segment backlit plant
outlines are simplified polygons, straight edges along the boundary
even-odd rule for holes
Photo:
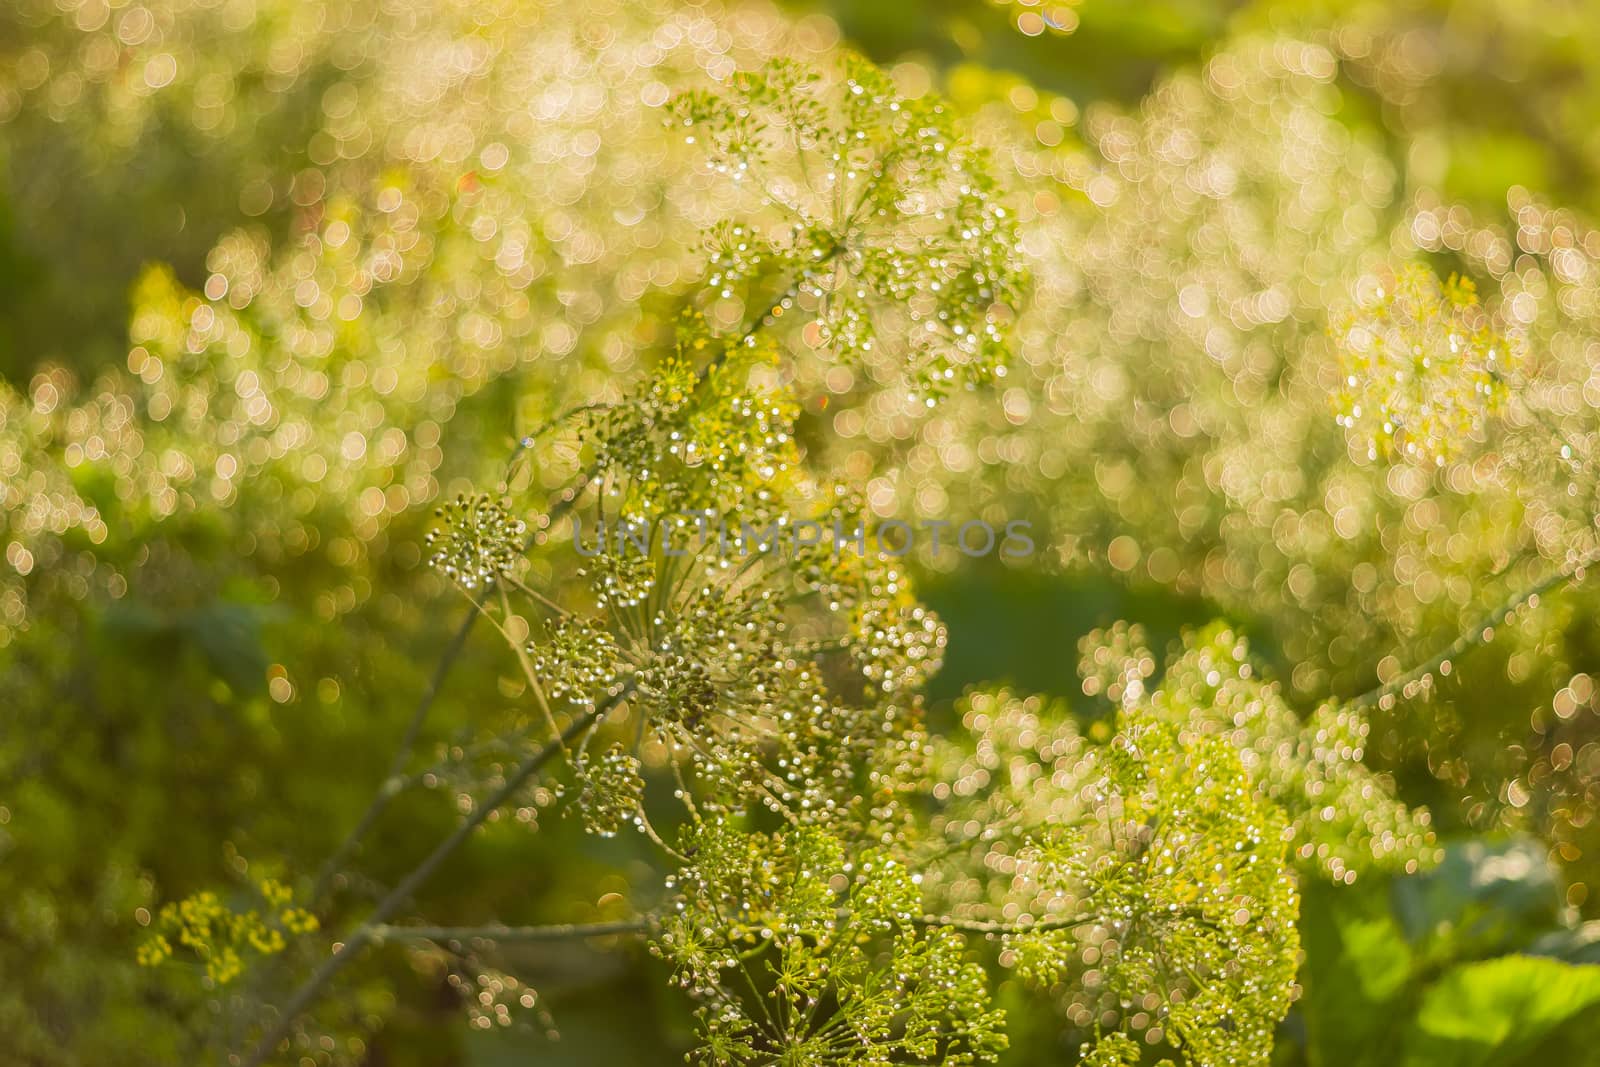
[[[1196,1063],[1264,1063],[1292,995],[1298,953],[1294,856],[1342,881],[1361,868],[1427,862],[1429,838],[1360,766],[1361,721],[1333,710],[1304,726],[1252,672],[1242,644],[1221,628],[1200,636],[1153,691],[1154,659],[1129,628],[1087,659],[1118,711],[1109,736],[1090,742],[1062,715],[1004,694],[970,696],[965,735],[934,741],[924,730],[918,686],[940,663],[946,635],[893,564],[831,545],[749,543],[748,522],[779,527],[804,513],[847,528],[865,520],[860,499],[816,473],[798,436],[786,337],[881,376],[887,367],[927,400],[1002,371],[1006,298],[1016,293],[1011,224],[985,168],[935,100],[907,101],[872,67],[852,60],[834,82],[786,63],[733,79],[731,95],[687,94],[671,120],[710,142],[717,172],[762,184],[766,210],[792,217],[788,233],[768,239],[754,221],[713,226],[707,288],[634,398],[591,406],[530,436],[518,453],[569,438],[576,482],[528,532],[510,504],[480,493],[442,508],[432,559],[507,638],[533,708],[525,723],[432,771],[456,783],[466,815],[458,830],[392,890],[281,1008],[258,1008],[263,1035],[249,1063],[269,1058],[355,954],[374,941],[413,938],[441,946],[514,935],[508,930],[390,926],[412,893],[473,829],[505,804],[534,809],[567,799],[594,834],[634,828],[655,843],[664,870],[656,907],[633,922],[697,1002],[704,1063],[987,1062],[1006,1044],[982,960],[998,938],[999,961],[1055,997],[1093,1058],[1127,1061],[1130,1036]],[[565,578],[558,554],[580,544],[585,517],[600,541]],[[759,308],[748,324],[719,327],[719,300]],[[701,516],[740,522],[734,544],[706,537]],[[674,785],[665,811],[648,784],[661,775]],[[557,533],[570,517],[573,545]]]
[[[1442,466],[1462,443],[1481,434],[1486,420],[1504,401],[1518,359],[1512,341],[1491,326],[1470,281],[1453,276],[1442,284],[1428,267],[1413,263],[1389,279],[1370,279],[1360,305],[1337,330],[1345,388],[1339,393],[1339,423],[1365,443],[1370,458],[1393,454]]]
[[[1275,4],[1251,2],[1225,45],[1122,110],[978,66],[964,19],[941,97],[919,58],[883,70],[839,51],[834,25],[753,5],[333,0],[19,0],[0,15],[0,159],[26,179],[16,228],[95,236],[81,203],[139,220],[132,250],[73,240],[63,263],[139,253],[115,287],[118,350],[110,364],[30,321],[16,337],[54,344],[0,390],[0,655],[8,742],[0,750],[0,1046],[24,1062],[357,1063],[464,1055],[447,1000],[471,1028],[565,1032],[560,993],[527,945],[547,945],[671,983],[672,1038],[702,1064],[972,1063],[1051,1050],[1093,1065],[1266,1063],[1319,1025],[1316,905],[1415,885],[1440,854],[1418,791],[1449,804],[1443,826],[1536,827],[1561,863],[1592,865],[1599,756],[1582,605],[1552,596],[1596,560],[1595,233],[1583,217],[1514,191],[1505,227],[1426,188],[1436,143],[1374,137],[1349,74],[1414,119],[1430,35],[1367,41],[1379,13],[1293,41]],[[979,647],[1003,660],[1006,619],[986,647],[963,633],[949,589],[922,582],[928,563],[798,542],[795,519],[842,531],[912,511],[1039,519],[1040,574],[1073,615],[1044,656],[1069,674],[1076,634],[1136,609],[1096,599],[1157,591],[1167,606],[1085,637],[1070,701],[985,685],[958,698],[939,671]],[[1498,632],[1513,731],[1463,722],[1445,684]],[[1068,6],[1018,5],[1025,33],[1078,26]],[[1085,9],[1075,42],[1103,41],[1111,12]]]

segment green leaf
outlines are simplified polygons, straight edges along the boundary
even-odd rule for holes
[[[1590,921],[1569,929],[1553,931],[1538,938],[1527,949],[1528,955],[1553,957],[1571,963],[1600,964],[1600,921]]]
[[[214,597],[199,606],[175,612],[163,611],[146,603],[132,599],[116,602],[105,613],[104,624],[107,637],[114,642],[129,642],[140,646],[139,655],[153,657],[170,667],[182,649],[192,649],[200,655],[210,673],[224,681],[237,694],[255,694],[263,688],[270,659],[263,640],[263,627],[284,615],[277,607]]]
[[[1315,1067],[1389,1066],[1396,1015],[1402,1017],[1413,960],[1412,950],[1389,906],[1389,895],[1377,884],[1349,887],[1309,886],[1302,908],[1302,935],[1307,957],[1303,973],[1304,995],[1299,1007],[1306,1023],[1309,1062]]]
[[[1437,963],[1488,956],[1522,947],[1537,935],[1561,924],[1562,902],[1555,873],[1543,845],[1524,837],[1499,842],[1459,841],[1447,845],[1442,862],[1432,871],[1394,883],[1394,910],[1417,951]]]
[[[1530,1055],[1553,1031],[1600,1001],[1600,967],[1568,964],[1541,957],[1509,956],[1453,969],[1429,990],[1405,1043],[1405,1067],[1474,1067],[1491,1064],[1508,1067],[1526,1056],[1528,1062],[1543,1058]]]

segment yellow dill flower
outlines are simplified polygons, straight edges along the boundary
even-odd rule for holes
[[[1471,280],[1452,276],[1443,283],[1424,265],[1408,264],[1389,279],[1371,280],[1357,308],[1333,331],[1340,359],[1341,385],[1335,396],[1338,420],[1373,460],[1382,455],[1442,466],[1480,432],[1506,395],[1506,376],[1516,362],[1515,340],[1500,332],[1480,304]]]
[[[173,952],[171,944],[165,936],[156,934],[140,945],[136,951],[136,960],[140,966],[149,967],[158,966],[171,957]]]
[[[294,892],[277,880],[266,879],[254,886],[268,907],[266,913],[254,908],[238,911],[226,906],[214,891],[200,891],[182,900],[164,905],[157,916],[157,931],[135,950],[137,961],[144,966],[158,966],[175,956],[174,941],[202,964],[209,982],[223,986],[241,975],[248,956],[271,956],[286,950],[288,937],[308,934],[320,928],[317,919],[304,909],[290,906]]]

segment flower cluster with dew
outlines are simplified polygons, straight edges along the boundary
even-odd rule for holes
[[[154,933],[138,948],[137,959],[142,966],[156,967],[176,959],[191,957],[201,968],[207,982],[214,987],[230,984],[242,974],[250,958],[272,956],[284,951],[290,939],[318,931],[318,919],[307,910],[293,904],[293,891],[278,881],[266,879],[255,887],[261,906],[236,911],[211,891],[200,891],[184,899],[165,904],[157,915]]]
[[[794,479],[800,456],[792,431],[799,409],[789,393],[762,384],[778,364],[779,351],[769,335],[744,339],[720,334],[703,314],[689,313],[678,324],[674,354],[652,370],[646,385],[630,402],[583,415],[577,438],[593,451],[589,479],[601,485],[600,521],[640,524],[667,516],[707,513],[720,516],[746,505],[763,506]]]
[[[1132,627],[1117,626],[1084,647],[1085,680],[1123,685],[1114,722],[1083,735],[1063,705],[1004,691],[970,693],[963,702],[963,731],[932,742],[933,812],[923,886],[929,907],[1001,940],[1001,962],[1057,998],[1067,1023],[1087,1036],[1086,1054],[1110,1063],[1139,1044],[1173,1052],[1185,1063],[1267,1063],[1275,1030],[1291,1004],[1298,961],[1298,883],[1304,876],[1351,882],[1358,870],[1417,870],[1437,859],[1426,812],[1411,812],[1394,799],[1390,786],[1360,765],[1363,721],[1353,713],[1326,709],[1305,723],[1251,667],[1243,641],[1221,623],[1194,634],[1145,692],[1127,682],[1154,678],[1153,658]]]
[[[757,191],[764,208],[746,221],[728,222],[710,233],[712,283],[724,298],[734,298],[749,280],[784,275],[794,279],[790,290],[769,312],[805,319],[808,343],[889,383],[900,382],[929,405],[952,389],[1004,374],[1013,305],[1024,285],[1014,213],[1003,202],[991,161],[959,128],[953,109],[935,96],[908,97],[883,72],[862,58],[845,56],[838,71],[825,73],[784,59],[735,75],[720,89],[690,91],[673,100],[670,120],[688,141],[706,147],[713,170]]]
[[[587,512],[609,528],[609,540],[584,561],[559,601],[513,581],[512,590],[531,629],[522,646],[539,699],[598,716],[573,750],[579,808],[591,829],[608,834],[629,820],[648,833],[641,780],[646,764],[670,763],[681,776],[680,799],[698,817],[764,808],[800,823],[836,821],[874,801],[860,790],[867,770],[918,744],[920,711],[914,689],[938,665],[946,631],[934,615],[915,601],[908,577],[888,562],[801,544],[792,554],[768,535],[783,532],[791,514],[816,513],[828,522],[854,513],[851,494],[814,483],[802,464],[792,424],[798,410],[784,387],[764,383],[771,355],[763,345],[698,345],[685,336],[675,356],[640,386],[641,403],[587,418],[583,440],[594,440],[593,493],[573,514],[575,531]],[[713,438],[737,439],[748,412],[762,412],[747,443],[720,454]],[[631,722],[612,726],[597,708],[625,697]],[[685,516],[737,516],[712,535]],[[653,515],[679,520],[647,525]]]
[[[425,543],[432,551],[428,562],[447,577],[470,591],[490,585],[511,572],[520,555],[527,528],[526,522],[514,516],[505,502],[483,493],[470,496],[462,495],[435,510],[442,526],[428,533]]]
[[[937,615],[907,594],[905,578],[894,568],[885,568],[885,575],[871,592],[878,593],[858,607],[852,628],[855,637],[847,642],[847,647],[866,678],[886,692],[916,691],[942,666],[947,634]]]
[[[1488,419],[1505,403],[1507,379],[1519,363],[1519,343],[1496,326],[1481,305],[1472,281],[1455,275],[1442,282],[1428,267],[1411,262],[1386,277],[1369,277],[1360,285],[1357,305],[1335,329],[1343,383],[1335,398],[1339,422],[1371,459],[1394,456],[1441,467],[1469,441],[1481,437]]]
[[[530,654],[534,671],[541,678],[549,698],[579,707],[593,708],[602,699],[620,691],[622,680],[622,664],[617,640],[602,622],[582,616],[566,614],[553,620],[539,640],[529,642],[526,651]],[[610,587],[596,593],[597,600],[611,597]]]
[[[1307,871],[1336,882],[1353,883],[1361,872],[1414,873],[1435,863],[1440,856],[1427,810],[1411,810],[1395,798],[1392,784],[1364,763],[1369,726],[1363,711],[1336,701],[1324,703],[1305,719],[1287,701],[1276,683],[1263,679],[1251,663],[1247,641],[1227,624],[1215,623],[1189,636],[1182,653],[1170,662],[1149,702],[1152,713],[1187,728],[1223,737],[1236,748],[1255,786],[1283,810],[1289,820],[1294,859]]]
[[[1006,1046],[1003,1012],[991,1005],[987,977],[957,932],[922,921],[918,877],[905,863],[879,851],[856,851],[821,827],[776,834],[740,830],[721,821],[697,827],[684,843],[691,860],[667,880],[673,902],[650,949],[672,965],[677,983],[702,1003],[696,1012],[703,1045],[689,1060],[717,1067],[775,1062],[824,1065],[965,1064],[992,1062]]]
[[[601,836],[612,836],[626,825],[632,824],[642,807],[644,782],[641,772],[641,761],[620,743],[614,743],[600,755],[586,754],[573,765],[573,774],[580,786],[576,802],[586,826]]]
[[[736,187],[726,217],[707,226],[705,283],[688,291],[672,342],[626,319],[595,344],[608,360],[639,333],[660,343],[631,385],[559,425],[575,476],[562,499],[566,514],[614,537],[595,557],[574,561],[519,498],[552,490],[544,476],[495,495],[461,495],[430,542],[435,563],[501,631],[523,675],[500,688],[518,704],[508,731],[444,747],[439,765],[384,783],[448,782],[457,792],[462,837],[504,806],[568,808],[596,835],[636,828],[665,869],[635,893],[668,901],[638,926],[699,1006],[703,1063],[965,1063],[991,1061],[1006,1045],[981,958],[990,951],[1056,1001],[1093,1063],[1132,1063],[1141,1047],[1198,1063],[1262,1063],[1295,990],[1297,881],[1313,871],[1344,883],[1360,869],[1413,869],[1430,856],[1426,817],[1398,806],[1386,781],[1362,769],[1365,721],[1333,706],[1302,724],[1226,627],[1205,630],[1160,675],[1137,627],[1118,626],[1084,643],[1084,693],[1110,699],[1116,716],[1081,733],[1061,706],[1004,692],[969,695],[960,731],[930,739],[918,690],[939,667],[949,637],[895,563],[851,553],[706,543],[696,515],[778,527],[798,513],[851,528],[868,510],[801,432],[797,393],[818,371],[924,402],[1003,374],[1022,274],[1015,212],[1001,199],[993,165],[933,96],[910,96],[866,62],[850,58],[834,73],[781,61],[674,100],[669,127],[710,152],[712,179]],[[1061,332],[1073,362],[1041,395],[1062,413],[1099,402],[1126,414],[1129,383],[1076,348],[1102,335],[1161,348],[1178,313],[1185,366],[1218,367],[1230,403],[1260,394],[1275,374],[1242,324],[1274,328],[1292,316],[1267,264],[1243,253],[1212,274],[1167,286],[1178,244],[1312,218],[1327,207],[1283,189],[1270,210],[1241,227],[1231,194],[1241,161],[1205,151],[1183,122],[1198,88],[1171,88],[1148,137],[1105,123],[1103,171],[1068,173],[1101,208],[1125,196],[1140,209],[1107,221],[1094,238],[1135,264],[1150,292],[1123,302],[1103,255],[1090,279],[1054,280],[1064,294],[1083,282],[1108,318],[1087,340]],[[331,326],[346,297],[405,279],[422,305],[472,298],[435,288],[421,245],[521,278],[527,244],[477,249],[442,219],[491,237],[517,228],[503,188],[490,191],[501,212],[441,187],[370,189],[349,177],[346,201],[372,194],[385,217],[341,231],[268,270],[259,256],[227,279],[226,296],[145,315],[149,359],[249,352],[286,337],[296,364],[404,350],[410,339]],[[526,317],[502,287],[486,286],[519,311],[432,323],[463,368],[450,402],[486,381],[476,344]],[[498,1024],[535,994],[479,959],[461,963],[476,1026]],[[1331,152],[1307,126],[1327,77],[1320,71],[1295,99],[1291,135]],[[1134,255],[1168,193],[1183,215],[1149,256]],[[1216,389],[1193,398],[1192,432],[1230,417]],[[355,948],[392,933],[383,905],[343,943]],[[1025,339],[1033,371],[1054,365],[1036,322]],[[552,287],[577,320],[607,302]],[[1208,73],[1217,92],[1246,94],[1222,62]],[[618,547],[615,534],[655,524],[656,538]],[[1185,395],[1185,373],[1139,385]],[[1130,484],[1107,467],[1095,473],[1106,485]],[[801,342],[823,360],[788,359]],[[248,388],[240,402],[272,422]],[[1309,48],[1286,59],[1317,67]]]
[[[1138,708],[1124,708],[1109,739],[1094,743],[1080,735],[1062,708],[1002,691],[969,695],[965,711],[972,738],[954,737],[936,747],[934,842],[940,846],[923,882],[935,908],[1001,938],[1001,962],[1057,1001],[1066,1025],[1088,1037],[1122,1033],[1193,1064],[1268,1062],[1274,1030],[1290,1006],[1299,951],[1295,876],[1286,859],[1286,820],[1281,810],[1255,788],[1236,749],[1224,739],[1174,725]]]

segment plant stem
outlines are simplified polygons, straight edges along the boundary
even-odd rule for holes
[[[347,836],[323,864],[309,898],[314,907],[326,894],[344,861],[350,856],[391,802],[412,780],[404,773],[426,719],[441,691],[444,680],[464,649],[467,639],[481,614],[489,592],[487,588],[472,605],[447,644],[445,650],[420,698],[394,755],[388,773],[368,807]],[[568,494],[562,494],[547,512],[551,524],[562,517],[575,505],[580,488],[590,480],[586,474]]]
[[[500,942],[536,942],[594,938],[645,933],[653,927],[654,919],[648,916],[605,922],[565,924],[509,926],[494,924],[478,926],[405,926],[379,925],[373,928],[371,936],[374,941],[388,940],[401,941],[458,942],[478,940]]]
[[[383,924],[374,926],[370,932],[370,940],[448,942],[483,941],[522,943],[573,940],[646,933],[656,925],[657,917],[646,915],[628,919],[589,923],[529,925],[512,926],[493,924],[474,926],[399,926]],[[917,926],[949,928],[969,933],[990,934],[1019,934],[1069,929],[1100,921],[1097,917],[1076,917],[1016,923],[927,915],[912,920]]]
[[[1102,921],[1098,916],[1078,916],[1069,918],[1041,920],[1023,923],[1011,923],[999,921],[960,919],[954,917],[929,915],[913,919],[915,925],[926,927],[943,927],[969,933],[990,934],[1022,934],[1075,928]]]
[[[523,784],[590,726],[602,718],[631,693],[631,685],[575,720],[559,737],[522,761],[510,776],[384,898],[363,922],[296,991],[283,1008],[277,1022],[269,1029],[243,1063],[243,1067],[259,1067],[288,1034],[297,1018],[311,1006],[334,978],[373,940],[375,931],[404,906],[413,894],[469,836],[511,797]]]
[[[1367,708],[1393,698],[1413,683],[1439,669],[1444,664],[1487,642],[1491,638],[1493,629],[1519,608],[1538,597],[1573,580],[1581,580],[1587,567],[1600,561],[1600,552],[1589,552],[1533,584],[1518,591],[1460,635],[1456,640],[1424,662],[1391,680],[1352,699],[1348,704],[1355,709]]]
[[[404,773],[426,717],[441,689],[446,676],[461,654],[480,609],[473,607],[457,627],[418,702],[395,753],[384,781],[363,814],[348,835],[322,865],[310,895],[310,903],[314,908],[329,889],[340,868],[391,802],[403,789],[407,781]]]

